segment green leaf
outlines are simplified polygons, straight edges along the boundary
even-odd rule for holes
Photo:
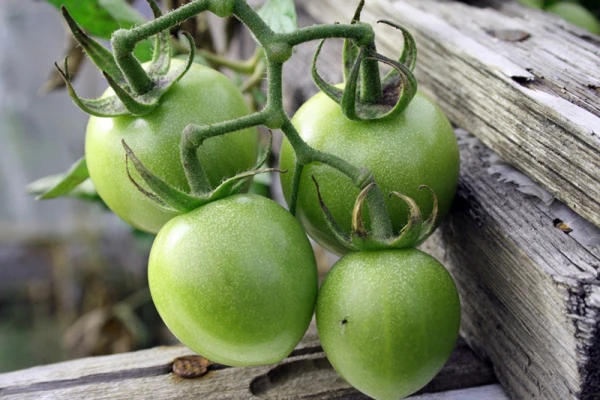
[[[86,32],[93,36],[105,39],[110,39],[112,33],[119,28],[129,28],[134,25],[146,22],[146,18],[124,0],[45,0],[59,9],[63,5],[66,7],[71,15]],[[151,42],[147,40],[137,44],[134,54],[141,61],[148,61],[152,56]]]
[[[144,22],[145,18],[134,9],[124,0],[46,0],[58,9],[63,5],[67,8],[70,13],[80,26],[90,34],[94,36],[109,39],[114,31],[120,28],[128,28],[135,24]]]
[[[85,158],[83,157],[75,163],[65,174],[43,178],[34,182],[28,186],[29,193],[40,195],[35,199],[41,200],[54,198],[67,195],[89,178],[89,174]]]
[[[268,25],[272,30],[278,33],[288,33],[298,29],[296,10],[293,0],[267,0],[265,4],[260,8],[258,12],[261,17]]]

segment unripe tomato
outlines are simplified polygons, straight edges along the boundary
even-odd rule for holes
[[[567,2],[563,1],[550,5],[546,10],[559,16],[568,22],[584,29],[596,35],[600,35],[600,23],[596,17],[588,10],[579,4]]]
[[[448,212],[456,190],[459,172],[459,155],[457,141],[450,123],[436,104],[419,91],[407,108],[400,115],[380,121],[355,122],[347,119],[343,114],[339,105],[322,93],[316,95],[305,103],[297,112],[292,121],[302,138],[312,147],[342,158],[356,166],[370,168],[384,195],[395,190],[416,200],[425,218],[432,212],[432,197],[428,191],[419,191],[419,185],[427,185],[434,190],[438,198],[440,218]],[[351,227],[351,214],[359,191],[346,176],[330,167],[319,163],[311,163],[305,167],[302,175],[297,206],[297,216],[310,236],[327,249],[341,255],[348,251],[330,232],[318,201],[315,186],[311,179],[312,174],[319,183],[324,201],[340,226],[348,233]],[[295,158],[294,152],[288,141],[284,140],[281,152],[281,168],[290,172],[280,175],[284,193],[289,202]],[[397,198],[389,198],[387,202],[395,232],[399,232],[408,219],[408,210],[404,203]]]
[[[194,63],[188,72],[162,98],[158,107],[150,113],[139,117],[127,116],[112,118],[91,117],[88,124],[85,148],[86,158],[90,176],[100,196],[112,211],[134,227],[154,234],[170,219],[176,215],[159,208],[156,203],[143,195],[129,180],[125,166],[125,152],[121,143],[124,139],[144,165],[160,178],[185,191],[189,189],[181,162],[179,146],[183,129],[190,123],[202,125],[215,123],[243,116],[250,112],[241,93],[227,77],[217,71]],[[259,147],[257,130],[253,128],[209,139],[198,149],[198,155],[212,185],[216,186],[225,178],[250,169],[256,161]],[[184,61],[172,59],[171,68],[180,67]],[[143,182],[132,166],[132,173],[139,183]]]
[[[415,249],[402,249],[371,252],[350,253],[339,260],[328,274],[319,292],[316,315],[318,332],[324,351],[335,370],[352,385],[362,392],[377,399],[398,399],[408,396],[426,385],[440,370],[451,354],[458,337],[460,322],[460,303],[456,287],[452,278],[440,263],[432,257]]]
[[[212,361],[233,366],[245,366],[275,363],[286,357],[302,338],[311,320],[317,296],[317,268],[312,248],[300,224],[282,207],[273,201],[258,195],[243,194],[233,196],[207,204],[191,212],[174,218],[161,229],[152,247],[149,263],[149,284],[154,304],[167,326],[182,343]]]

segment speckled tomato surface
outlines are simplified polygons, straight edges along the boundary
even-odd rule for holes
[[[356,166],[370,168],[385,195],[395,190],[416,200],[425,218],[431,213],[433,204],[430,192],[417,190],[420,185],[427,185],[434,190],[439,200],[440,219],[448,212],[456,190],[459,172],[459,154],[457,142],[452,127],[443,113],[431,99],[418,92],[405,111],[398,116],[379,121],[356,122],[347,119],[342,113],[340,106],[320,92],[298,110],[292,121],[301,136],[310,146],[342,158]],[[310,236],[327,249],[341,255],[348,251],[335,237],[328,227],[318,201],[315,186],[311,179],[313,175],[319,183],[323,198],[333,216],[341,227],[349,233],[351,225],[351,213],[359,191],[346,176],[330,167],[320,163],[311,163],[304,168],[301,179],[297,209],[297,216]],[[290,201],[295,155],[288,141],[284,140],[281,152],[281,168],[290,171],[280,176],[285,196]],[[408,208],[399,198],[395,197],[387,200],[387,204],[396,234],[405,224],[408,217]]]
[[[329,360],[338,373],[357,389],[376,399],[400,399],[413,393],[428,383],[442,367],[452,352],[458,337],[460,322],[460,303],[456,287],[450,275],[440,263],[432,257],[416,249],[403,249],[372,252],[350,253],[339,260],[328,274],[319,292],[316,316],[319,335],[324,350]]]
[[[203,206],[189,213],[174,218],[161,229],[152,247],[149,263],[149,284],[153,300],[166,325],[182,343],[212,361],[233,366],[245,366],[275,363],[286,357],[302,338],[311,320],[317,296],[317,270],[312,248],[300,224],[283,208],[273,201],[258,195],[245,194],[232,196]]]
[[[250,112],[241,93],[227,77],[219,72],[194,63],[188,72],[161,99],[159,106],[147,115],[137,117],[127,116],[112,118],[90,117],[87,129],[85,151],[90,176],[100,196],[112,211],[134,227],[154,234],[176,214],[166,211],[144,195],[129,181],[125,166],[125,151],[120,141],[124,139],[144,165],[156,175],[182,190],[190,192],[181,162],[179,147],[183,130],[190,123],[201,125],[219,122],[240,117]],[[198,156],[212,185],[216,186],[225,178],[250,169],[256,162],[259,146],[257,129],[253,128],[209,139],[198,149]],[[181,67],[183,61],[175,59],[171,60],[171,68]],[[138,181],[143,182],[135,170],[131,168]]]

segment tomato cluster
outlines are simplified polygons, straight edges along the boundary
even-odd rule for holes
[[[224,75],[195,63],[183,79],[172,87],[155,110],[145,116],[91,117],[86,138],[86,154],[90,176],[102,199],[117,215],[137,228],[158,233],[149,258],[149,283],[153,301],[166,325],[182,343],[215,362],[238,367],[274,363],[286,357],[301,339],[315,311],[321,343],[334,368],[356,388],[376,398],[397,398],[407,396],[424,386],[441,369],[456,343],[460,321],[460,305],[455,284],[441,263],[416,249],[349,252],[328,227],[312,178],[321,183],[322,200],[343,229],[350,230],[352,209],[360,191],[346,176],[329,166],[317,163],[306,165],[301,176],[297,220],[272,200],[252,194],[238,194],[214,201],[186,213],[172,211],[148,197],[139,171],[123,168],[122,139],[134,150],[138,159],[161,180],[183,191],[190,191],[179,155],[180,132],[190,123],[209,124],[242,116],[249,112],[240,93]],[[457,143],[448,120],[433,101],[419,91],[401,115],[377,121],[349,121],[342,113],[338,105],[322,93],[305,103],[291,122],[308,145],[369,169],[384,192],[398,191],[415,200],[417,208],[426,216],[438,209],[441,216],[447,212],[457,186],[459,163]],[[258,133],[252,128],[207,140],[197,153],[213,186],[251,167],[258,155]],[[324,280],[317,301],[317,272],[315,258],[304,230],[322,246],[343,256]],[[291,172],[280,176],[284,192],[289,200],[296,157],[287,140],[281,149],[281,168]],[[389,198],[387,204],[395,233],[400,232],[411,217],[411,210],[401,200]],[[436,194],[436,204],[428,193],[418,191],[425,184]],[[172,68],[183,62],[174,60]]]
[[[157,234],[150,253],[148,275],[152,298],[166,325],[181,342],[217,363],[235,366],[275,363],[288,356],[306,332],[316,307],[316,322],[323,347],[334,368],[355,387],[374,398],[389,399],[409,396],[429,382],[447,361],[457,339],[460,322],[460,303],[454,280],[438,261],[414,248],[428,236],[449,209],[457,186],[459,169],[458,147],[451,124],[433,101],[418,90],[412,70],[416,61],[416,46],[408,31],[389,21],[384,22],[401,30],[406,43],[399,62],[377,54],[371,28],[358,22],[362,1],[351,25],[308,28],[295,36],[262,31],[266,64],[275,77],[269,80],[269,99],[264,110],[251,114],[241,93],[222,73],[194,63],[193,42],[187,63],[170,59],[169,34],[165,31],[157,35],[155,57],[144,67],[126,54],[131,33],[113,37],[114,60],[67,19],[84,49],[106,73],[111,87],[100,100],[85,100],[75,96],[66,71],[60,70],[77,104],[91,114],[86,137],[86,159],[81,161],[53,191],[65,191],[89,175],[99,195],[110,209],[134,227]],[[322,83],[313,64],[313,77],[323,91],[301,107],[291,121],[285,113],[279,92],[282,68],[294,45],[321,36],[349,35],[350,30],[364,39],[347,39],[344,46],[345,84],[337,86]],[[282,187],[294,216],[269,198],[243,193],[248,179],[258,173],[267,156],[260,154],[257,125],[281,129],[286,136],[280,155]],[[319,292],[315,257],[306,233],[322,246],[343,256],[331,269]],[[264,28],[255,12],[244,3],[231,0],[216,14],[240,13],[237,17],[258,31]],[[377,62],[389,64],[393,70],[381,80]],[[157,18],[161,15],[156,3],[150,1]]]

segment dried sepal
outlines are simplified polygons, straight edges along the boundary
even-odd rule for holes
[[[361,191],[355,202],[355,204],[352,215],[352,234],[360,237],[364,237],[368,236],[368,233],[364,226],[363,219],[363,209],[368,193],[376,186],[375,183],[371,183]]]
[[[426,185],[420,185],[419,190],[425,189],[429,191],[432,196],[433,204],[432,212],[428,218],[423,223],[421,232],[420,239],[421,240],[427,237],[435,228],[437,222],[438,212],[439,212],[438,199],[433,189]]]
[[[422,215],[418,206],[413,199],[398,192],[392,192],[389,197],[396,196],[405,202],[409,209],[409,217],[407,222],[401,230],[398,236],[389,241],[389,246],[393,248],[401,248],[414,246],[420,241],[423,224]]]
[[[350,251],[372,251],[390,249],[397,249],[413,247],[421,243],[431,232],[434,228],[438,213],[438,205],[437,198],[433,190],[423,184],[419,189],[427,188],[433,196],[433,210],[430,217],[423,222],[422,214],[417,204],[412,198],[397,192],[389,193],[390,197],[395,196],[404,201],[409,209],[409,217],[407,222],[397,235],[390,237],[380,237],[366,229],[363,218],[363,210],[369,192],[376,187],[375,183],[369,184],[361,191],[356,200],[352,213],[351,230],[349,234],[343,230],[334,218],[323,199],[317,182],[313,175],[312,179],[315,183],[319,204],[324,214],[327,225],[338,241]]]

